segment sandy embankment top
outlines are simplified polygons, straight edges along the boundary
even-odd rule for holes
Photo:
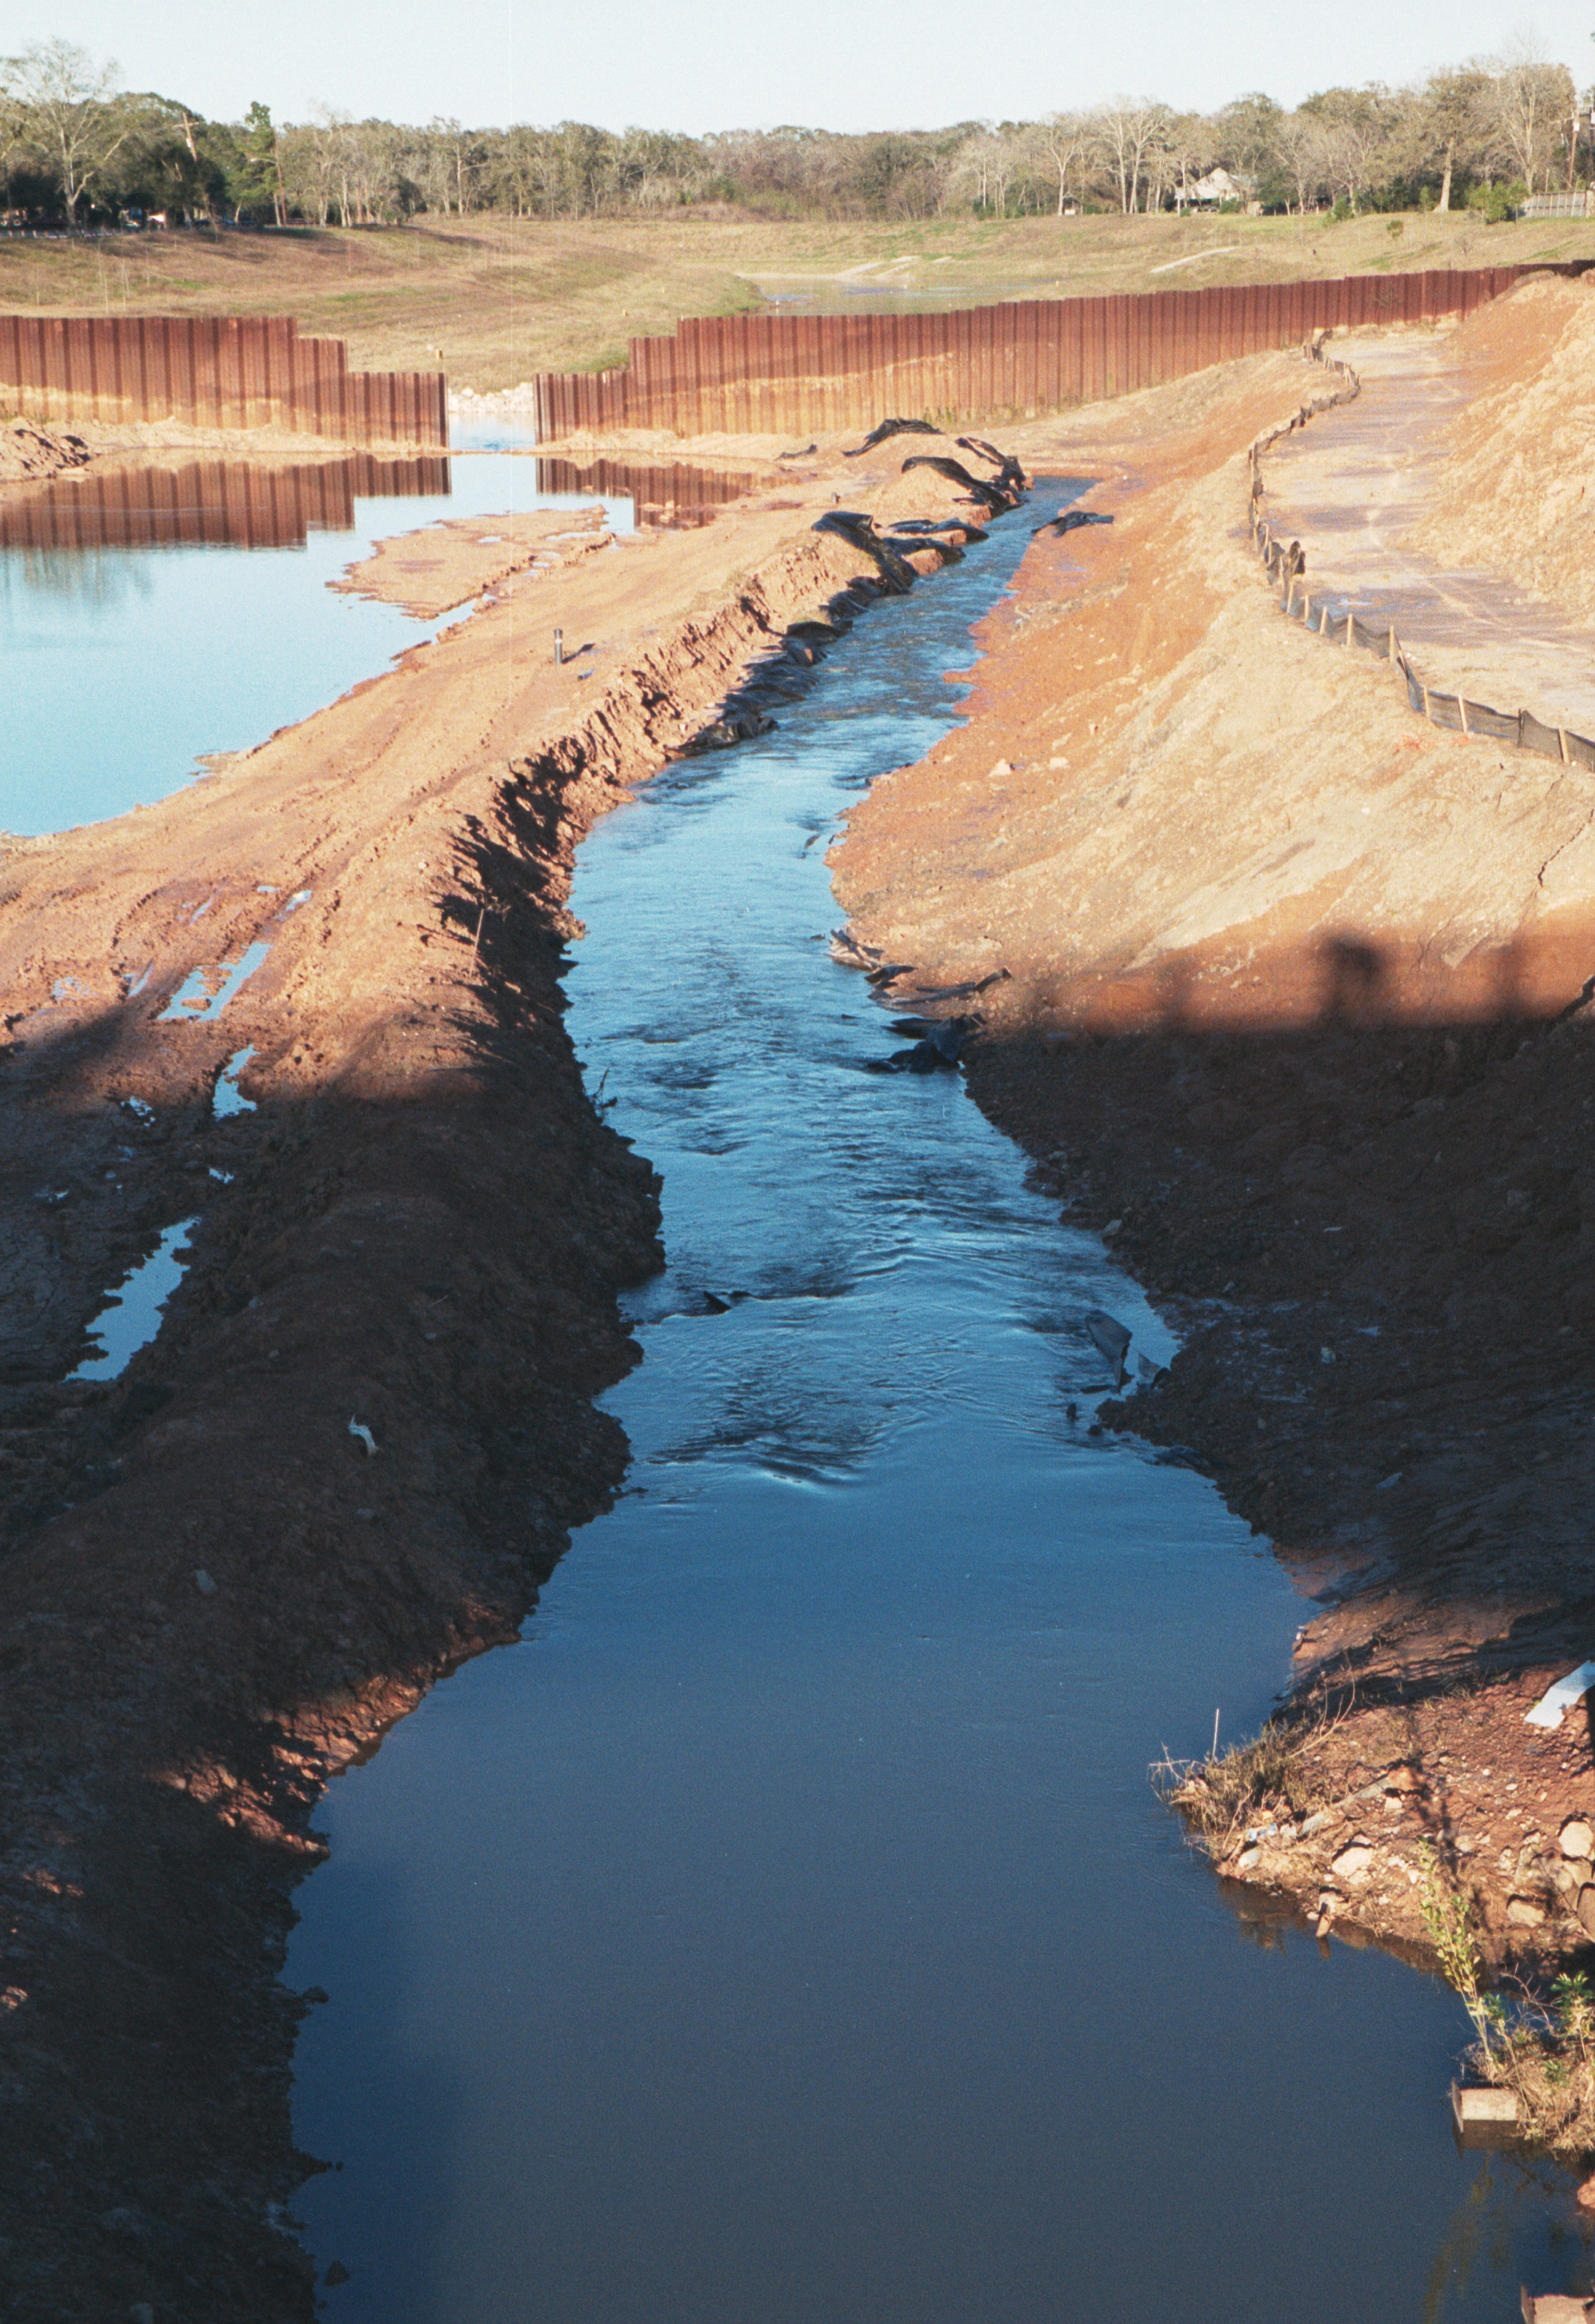
[[[1035,465],[1104,476],[1089,504],[1114,514],[1114,526],[1036,542],[1009,601],[986,622],[970,716],[921,763],[877,783],[834,852],[838,891],[862,934],[942,983],[1010,970],[994,1008],[1108,1023],[1194,1009],[1219,1018],[1300,1019],[1323,1005],[1326,942],[1373,946],[1384,1009],[1415,1013],[1564,1000],[1587,975],[1595,879],[1588,775],[1534,756],[1443,733],[1416,718],[1380,663],[1323,643],[1284,622],[1246,538],[1247,447],[1323,384],[1299,356],[1281,355],[1022,432],[1023,455]]]
[[[1437,562],[1497,570],[1587,628],[1595,627],[1595,484],[1590,448],[1595,442],[1595,281],[1543,278],[1530,281],[1475,315],[1455,337],[1464,401],[1443,437],[1443,459],[1426,509],[1414,530],[1415,544]]]

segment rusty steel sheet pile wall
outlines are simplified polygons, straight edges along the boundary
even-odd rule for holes
[[[539,439],[630,429],[668,429],[683,436],[714,433],[775,434],[868,427],[888,414],[963,420],[1024,417],[1151,387],[1230,359],[1303,343],[1318,331],[1465,316],[1532,272],[1581,272],[1578,261],[1552,267],[1456,270],[1025,301],[952,311],[834,316],[759,314],[682,320],[672,337],[632,339],[627,366],[595,374],[542,374],[533,383]]]
[[[352,443],[400,443],[440,450],[448,445],[446,380],[441,373],[361,373],[349,371],[346,345],[340,340],[302,338],[293,317],[43,317],[0,313],[0,396],[26,417],[48,423],[175,421],[206,429],[271,429]]]

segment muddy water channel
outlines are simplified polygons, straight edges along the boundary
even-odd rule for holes
[[[1018,560],[1035,503],[955,570],[867,617],[771,736],[662,773],[585,844],[575,902],[590,930],[570,980],[574,1029],[595,1093],[663,1175],[669,1270],[634,1299],[644,1361],[611,1399],[635,1452],[625,1498],[576,1540],[518,1646],[463,1668],[327,1796],[331,1861],[304,1886],[291,1981],[325,1989],[300,2046],[297,2135],[333,2164],[300,2203],[336,2324],[949,2324],[1165,2316],[1228,2324],[1505,2319],[1520,2281],[1560,2282],[1562,2195],[1512,2162],[1456,2153],[1443,2097],[1464,2025],[1450,1996],[1395,1961],[1240,1918],[1152,1796],[1148,1762],[1257,1723],[1284,1680],[1301,1600],[1203,1479],[1088,1427],[1103,1374],[1081,1318],[1105,1305],[1158,1358],[1171,1342],[1097,1241],[1064,1229],[953,1074],[880,1074],[894,1039],[862,981],[829,960],[825,835],[874,776],[925,750],[955,708],[944,672]]]

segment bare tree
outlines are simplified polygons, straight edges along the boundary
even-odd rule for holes
[[[111,102],[121,78],[115,63],[97,64],[88,50],[65,39],[54,38],[31,45],[0,66],[6,92],[24,109],[26,137],[59,175],[69,222],[75,225],[78,205],[129,134],[131,124],[118,121]]]
[[[1111,161],[1117,182],[1121,213],[1133,215],[1139,206],[1139,187],[1148,153],[1162,133],[1168,119],[1168,108],[1156,99],[1122,97],[1114,98],[1095,118],[1095,125]]]
[[[1039,152],[1045,155],[1057,180],[1056,216],[1064,215],[1070,171],[1079,163],[1083,177],[1083,165],[1091,144],[1089,124],[1078,115],[1054,114],[1037,124],[1037,141]]]
[[[1324,187],[1328,175],[1326,139],[1322,121],[1304,109],[1282,117],[1276,133],[1278,155],[1295,189],[1297,216],[1305,216],[1310,199],[1315,201]]]
[[[963,141],[959,152],[955,180],[973,187],[975,203],[982,209],[1005,216],[1010,188],[1029,161],[1023,139],[1004,129],[986,125]]]
[[[1537,46],[1525,39],[1495,64],[1493,78],[1495,122],[1498,134],[1518,175],[1531,191],[1539,179],[1548,192],[1552,165],[1565,125],[1577,108],[1571,76],[1565,67],[1549,62]]]
[[[1163,143],[1177,203],[1188,198],[1192,180],[1204,175],[1215,158],[1217,131],[1213,122],[1198,114],[1185,114],[1170,117]]]

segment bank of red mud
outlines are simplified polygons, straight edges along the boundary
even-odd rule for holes
[[[844,469],[833,452],[696,531],[615,542],[595,526],[532,527],[524,543],[438,537],[451,588],[480,597],[473,619],[164,805],[1,852],[3,1312],[0,1326],[0,2071],[6,2112],[0,2233],[10,2315],[41,2323],[147,2313],[168,2324],[309,2318],[315,2268],[291,2236],[290,2044],[304,2004],[279,1985],[296,1882],[321,1852],[309,1820],[320,1786],[458,1659],[512,1637],[573,1527],[607,1504],[625,1465],[622,1436],[591,1400],[634,1360],[614,1294],[659,1263],[657,1181],[589,1104],[561,1018],[567,875],[580,833],[669,754],[751,731],[887,579],[879,549],[817,521],[841,497],[938,516],[977,512],[944,478],[899,481],[900,445]],[[189,1267],[156,1339],[112,1382],[73,1379],[107,1289],[181,1220],[195,1219]],[[215,1113],[217,1080],[229,1068],[249,1110]],[[222,1005],[223,972],[253,968]]]
[[[1115,522],[1036,541],[1010,597],[986,622],[968,721],[921,763],[878,784],[834,853],[836,885],[856,936],[915,970],[890,987],[895,1006],[923,987],[980,983],[983,1026],[964,1054],[976,1099],[1026,1147],[1066,1214],[1104,1231],[1184,1337],[1170,1372],[1103,1411],[1102,1422],[1183,1447],[1278,1551],[1306,1598],[1286,1718],[1296,1747],[1286,1786],[1260,1794],[1212,1842],[1241,1910],[1295,1913],[1356,1941],[1416,1942],[1428,1849],[1470,1897],[1489,1960],[1530,1972],[1585,1946],[1595,1931],[1595,1875],[1564,1821],[1595,1809],[1589,1716],[1581,1709],[1549,1735],[1523,1720],[1543,1689],[1595,1652],[1590,1523],[1595,1499],[1595,780],[1584,770],[1438,731],[1410,713],[1388,668],[1287,624],[1248,540],[1249,447],[1322,389],[1320,368],[1280,356],[1018,434],[1026,463],[1100,479],[1086,503]],[[1449,344],[1458,461],[1479,457],[1470,400],[1500,392],[1506,315],[1493,312]],[[1531,386],[1595,310],[1582,288],[1549,301],[1535,286],[1517,296],[1517,375]],[[1333,588],[1333,539],[1309,544],[1313,586]],[[1532,448],[1517,440],[1517,491],[1533,498]]]

